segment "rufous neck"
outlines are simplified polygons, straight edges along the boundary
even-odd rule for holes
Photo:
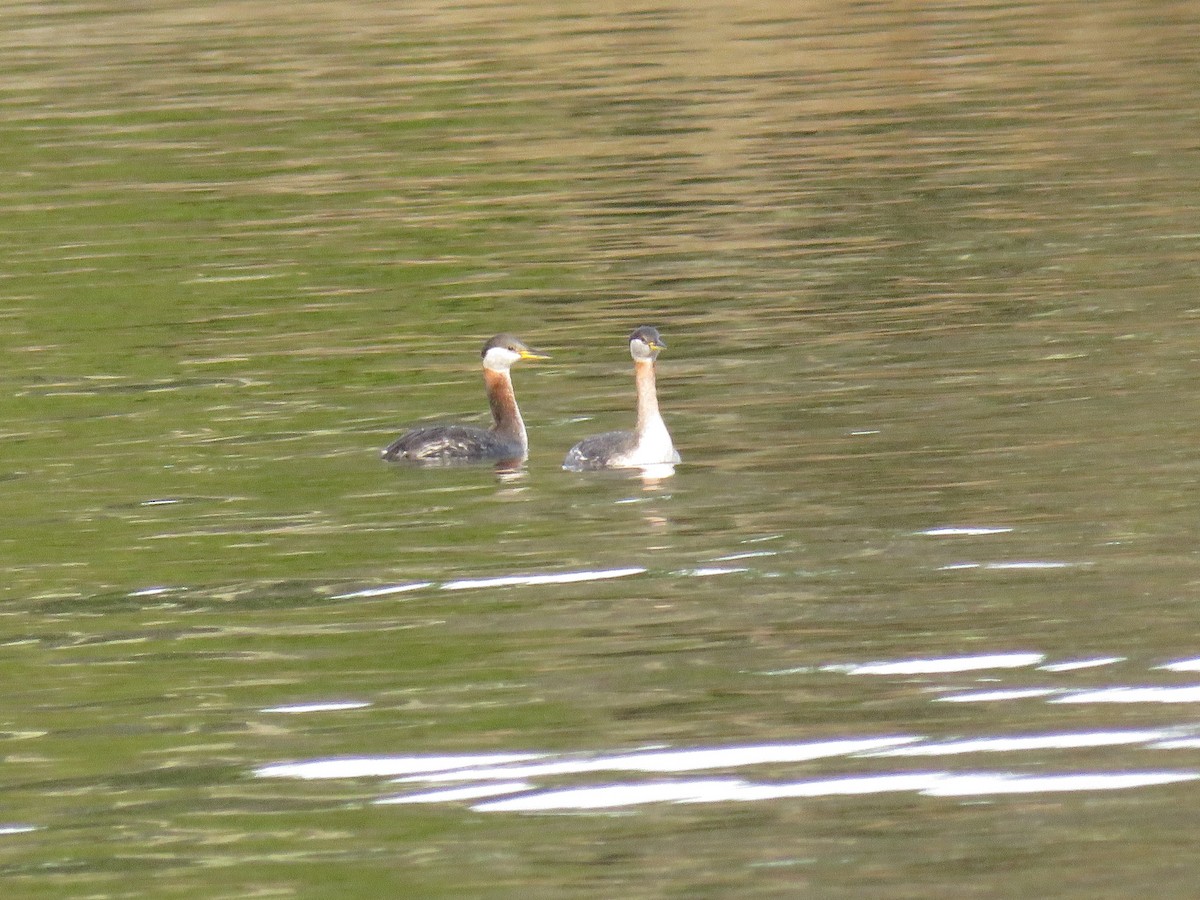
[[[639,435],[645,434],[648,429],[663,422],[659,411],[656,390],[655,361],[648,359],[635,361],[635,378],[637,397],[637,431]]]
[[[526,430],[516,400],[510,375],[508,371],[497,370],[484,367],[485,383],[493,420],[492,431],[503,438],[520,442],[523,446],[527,445]]]

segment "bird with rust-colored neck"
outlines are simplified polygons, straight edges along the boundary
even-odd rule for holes
[[[398,437],[380,453],[384,461],[425,463],[494,460],[524,460],[528,454],[528,441],[525,426],[515,398],[510,372],[512,365],[521,360],[549,359],[548,355],[533,350],[516,338],[507,334],[498,334],[483,346],[482,355],[485,384],[493,421],[490,429],[457,424],[435,425],[415,428]]]
[[[563,463],[563,468],[570,471],[621,468],[634,468],[677,463],[681,460],[659,411],[656,389],[655,364],[658,354],[667,347],[657,329],[649,326],[640,326],[629,337],[629,347],[634,363],[637,398],[637,420],[635,431],[614,431],[586,438],[570,449]]]

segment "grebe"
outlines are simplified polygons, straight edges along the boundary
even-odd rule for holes
[[[527,433],[516,401],[509,370],[516,361],[530,359],[549,359],[548,355],[533,350],[516,338],[507,334],[500,334],[490,339],[484,346],[482,352],[485,383],[493,420],[492,428],[486,429],[464,425],[432,425],[413,429],[399,436],[381,452],[382,459],[390,461],[441,462],[479,460],[523,460],[528,454]]]
[[[659,353],[666,346],[657,329],[646,325],[636,329],[629,337],[630,351],[634,362],[637,397],[637,417],[636,432],[614,431],[586,438],[570,449],[564,461],[563,468],[570,471],[579,471],[609,468],[631,468],[678,463],[680,459],[659,411],[656,392],[655,361]]]

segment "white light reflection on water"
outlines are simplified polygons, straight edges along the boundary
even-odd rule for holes
[[[1187,659],[1173,662],[1154,667],[1161,670],[1187,672],[1200,671],[1200,659]]]
[[[352,710],[364,708],[371,706],[370,702],[362,701],[338,701],[334,702],[318,702],[278,706],[261,709],[262,713],[283,713],[292,714]]]
[[[466,804],[481,812],[559,812],[626,809],[652,804],[739,802],[906,792],[928,797],[982,797],[1027,794],[1124,790],[1197,780],[1199,771],[1130,767],[1124,755],[1118,766],[1098,766],[1098,771],[1071,770],[1029,775],[1008,771],[836,772],[799,780],[759,781],[739,776],[737,770],[766,765],[812,764],[819,760],[856,760],[856,769],[867,763],[1014,753],[1023,768],[1040,753],[1139,748],[1146,751],[1187,751],[1200,749],[1200,729],[1182,724],[1164,728],[970,736],[938,739],[907,735],[713,747],[677,748],[654,746],[626,752],[562,753],[523,752],[471,755],[368,757],[308,761],[265,766],[255,772],[260,777],[312,779],[386,778],[409,791],[381,796],[375,804]],[[809,667],[796,672],[911,677],[1036,667],[1036,672],[1064,672],[1120,663],[1121,657],[1103,657],[1047,663],[1041,652],[1020,651]],[[960,703],[1042,698],[1050,703],[1200,703],[1200,685],[1088,688],[1025,686],[960,692],[932,699]],[[516,578],[554,579],[640,573],[642,568],[542,576],[515,576],[487,581],[509,584]],[[359,700],[274,707],[264,712],[298,712],[355,707]],[[1157,668],[1191,671],[1197,661],[1186,659]]]
[[[910,736],[866,739],[854,739],[786,744],[657,751],[571,759],[499,768],[460,769],[416,778],[401,779],[427,782],[524,778],[553,775],[578,774],[608,771],[661,772],[677,772],[778,763],[810,761],[822,758],[853,755],[919,740]]]
[[[938,756],[985,752],[1014,752],[1049,749],[1072,749],[1140,744],[1145,744],[1175,737],[1178,732],[1165,730],[1080,733],[1062,733],[1005,737],[992,737],[936,742],[868,752],[862,755],[873,757],[897,757]]]
[[[641,565],[610,569],[504,575],[474,578],[462,578],[444,582],[424,581],[406,582],[348,591],[332,595],[331,600],[369,599],[401,594],[427,589],[435,589],[452,591],[504,587],[568,584],[621,578],[648,573],[648,569]],[[677,570],[671,573],[678,577],[707,577],[720,575],[745,573],[751,570],[745,567],[709,565]],[[718,562],[775,555],[773,551],[757,551],[719,557]],[[144,592],[166,592],[169,588],[155,588]]]
[[[545,754],[529,753],[509,753],[479,755],[439,756],[349,757],[270,765],[255,770],[254,774],[259,777],[295,778],[308,780],[317,779],[335,779],[365,777],[387,777],[470,768],[480,766],[497,766],[543,758]]]
[[[577,583],[626,577],[645,573],[648,569],[638,566],[617,569],[511,575],[481,578],[459,579],[440,583],[431,581],[409,582],[363,589],[332,595],[332,600],[365,599],[400,594],[428,588],[437,588],[443,590],[462,590],[482,588]]]
[[[1045,659],[1044,654],[1033,652],[1015,652],[972,656],[873,662],[857,664],[832,664],[819,667],[821,671],[838,672],[853,675],[914,675],[954,673],[990,669],[1023,667],[1036,665]]]
[[[1120,790],[1190,781],[1200,778],[1200,774],[1188,772],[1111,772],[1105,773],[1023,776],[1000,773],[989,773],[956,775],[943,779],[921,793],[928,796],[944,797],[1015,794]]]
[[[379,805],[456,802],[528,791],[533,790],[535,786],[528,782],[502,782],[458,788],[444,789],[417,794],[381,798],[373,802]]]
[[[653,464],[647,466],[637,467],[621,470],[610,470],[634,473],[640,478],[643,490],[651,490],[657,487],[661,481],[673,477],[675,473],[675,464]],[[616,501],[617,504],[637,502],[642,498],[628,498]]]
[[[675,468],[673,464],[666,463],[640,467],[640,475],[646,487],[651,487],[661,480],[672,477],[675,473]]]
[[[185,590],[185,588],[178,587],[154,586],[131,591],[126,595],[132,598],[139,597],[152,597]]]
[[[444,590],[460,590],[493,587],[542,585],[547,584],[563,584],[619,578],[646,573],[647,569],[643,567],[627,567],[618,569],[526,575],[503,576],[473,579],[462,579],[443,583],[440,587]]]
[[[1013,531],[1013,527],[963,526],[946,526],[932,528],[918,532],[916,534],[927,536],[981,536],[1008,533]]]
[[[1200,736],[1192,736],[1190,737],[1176,737],[1154,743],[1150,745],[1152,749],[1168,750],[1179,749],[1200,749]]]
[[[1024,689],[1008,689],[985,691],[977,691],[934,698],[934,702],[949,702],[960,703],[993,702],[1049,696],[1062,693],[1062,689],[1046,688],[1028,688]]]
[[[838,758],[869,760],[1139,746],[1149,749],[1194,749],[1200,740],[1183,728],[980,737],[957,740],[927,741],[909,736],[704,748],[657,749],[638,752],[594,755],[518,754],[336,759],[267,766],[255,771],[259,777],[324,778],[391,777],[394,783],[429,785],[431,789],[378,798],[377,804],[404,804],[477,802],[472,809],[497,812],[564,811],[631,807],[654,803],[746,802],[778,799],[901,792],[940,797],[1118,790],[1196,780],[1200,773],[1184,770],[1112,770],[1026,775],[1000,771],[962,772],[941,771],[862,773],[781,782],[756,782],[735,776],[623,781],[539,789],[537,779],[610,772],[676,774]]]
[[[966,562],[949,564],[938,567],[938,571],[950,571],[976,569],[993,570],[1047,570],[1071,568],[1082,564],[1062,561],[1050,561],[1029,560],[1025,561],[991,562],[982,563],[978,562]]]
[[[1117,656],[1070,661],[1039,666],[1039,670],[1050,672],[1063,672],[1115,664],[1125,661],[1126,657]]]
[[[472,808],[481,811],[542,811],[595,809],[636,806],[648,803],[713,801],[731,799],[735,793],[749,786],[739,779],[706,779],[689,781],[650,783],[631,785],[610,785],[549,791],[478,804]]]
[[[392,595],[430,587],[435,583],[427,581],[391,585],[354,591],[336,595],[331,598],[335,600],[368,598]]]
[[[1047,701],[1053,703],[1192,703],[1200,702],[1200,685],[1163,687],[1151,686],[1132,687],[1128,686],[1111,687],[1069,693]]]
[[[551,791],[481,803],[471,807],[476,811],[505,812],[562,811],[624,807],[660,802],[688,803],[747,802],[795,798],[810,798],[900,792],[914,792],[927,797],[959,797],[1016,794],[1118,790],[1196,780],[1200,774],[1185,772],[1134,772],[1025,776],[1002,773],[966,773],[934,772],[863,776],[771,784],[751,783],[735,779],[702,780],[638,785],[612,785]]]

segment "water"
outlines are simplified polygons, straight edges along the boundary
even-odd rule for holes
[[[301,4],[95,4],[11,7],[2,45],[4,202],[0,207],[3,463],[0,469],[4,793],[0,873],[11,896],[712,896],[1192,896],[1198,874],[1189,846],[1200,774],[1196,621],[1197,254],[1196,15],[1188,5],[1100,4],[797,7],[793,4]],[[386,468],[376,452],[406,424],[433,419],[485,420],[477,350],[504,329],[555,356],[514,373],[533,448],[524,470]],[[670,477],[561,472],[562,453],[582,436],[632,424],[633,388],[625,336],[643,322],[663,329],[659,398],[684,462]]]

